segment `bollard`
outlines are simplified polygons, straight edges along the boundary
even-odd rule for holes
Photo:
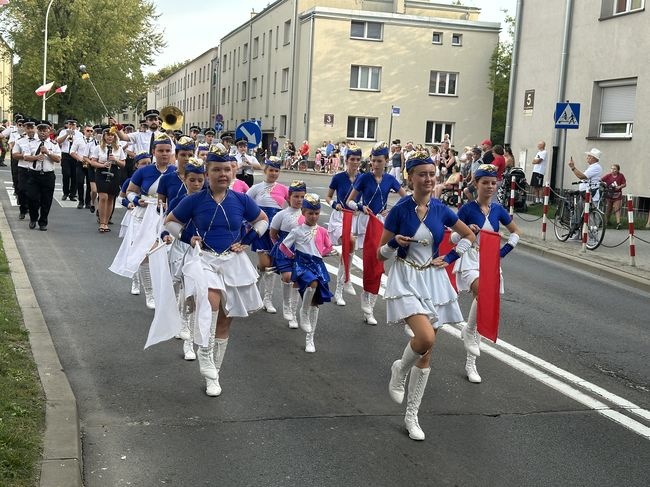
[[[585,193],[585,198],[583,214],[582,240],[582,248],[581,252],[586,253],[586,246],[588,237],[588,233],[589,217],[591,197],[590,191],[588,188]]]
[[[628,228],[629,236],[629,246],[630,266],[635,266],[635,259],[634,226],[634,221],[633,200],[632,196],[628,194],[627,199]]]
[[[511,217],[514,215],[515,196],[516,184],[516,180],[515,176],[512,176],[511,181],[510,195],[509,202],[509,213]]]
[[[546,241],[546,236],[548,217],[547,219],[548,210],[550,195],[550,183],[546,182],[544,189],[544,203],[543,207],[542,228],[542,240]]]

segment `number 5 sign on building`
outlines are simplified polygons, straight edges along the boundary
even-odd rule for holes
[[[525,91],[524,102],[524,110],[527,111],[529,110],[532,111],[534,107],[535,91],[536,90],[527,90]]]

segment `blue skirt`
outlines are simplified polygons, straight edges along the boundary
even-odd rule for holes
[[[270,237],[268,228],[267,230],[262,236],[258,237],[251,242],[251,249],[256,252],[263,252],[270,253],[273,247],[273,243]],[[272,218],[281,210],[276,208],[260,207],[261,210],[267,215],[269,220],[270,225]]]
[[[293,259],[286,257],[284,253],[283,254],[279,247],[283,240],[278,240],[272,247],[269,253],[272,259],[273,264],[276,273],[281,274],[287,272],[292,272],[293,268]]]
[[[330,278],[322,258],[296,251],[291,279],[298,284],[300,294],[302,296],[306,288],[314,281],[318,281],[317,290],[314,296],[313,302],[319,305],[325,302],[330,302],[333,295],[330,291],[328,285]]]

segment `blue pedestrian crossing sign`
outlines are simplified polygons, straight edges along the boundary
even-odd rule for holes
[[[252,149],[256,147],[261,143],[262,137],[262,132],[260,126],[256,122],[252,121],[242,122],[236,129],[235,134],[236,139],[246,138],[248,141],[248,149]]]
[[[557,103],[554,117],[555,123],[555,128],[560,129],[579,129],[580,107],[580,103],[570,103],[566,102],[564,103]]]

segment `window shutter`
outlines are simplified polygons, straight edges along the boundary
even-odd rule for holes
[[[626,85],[622,86],[602,87],[601,123],[630,122],[634,122],[636,85]]]

